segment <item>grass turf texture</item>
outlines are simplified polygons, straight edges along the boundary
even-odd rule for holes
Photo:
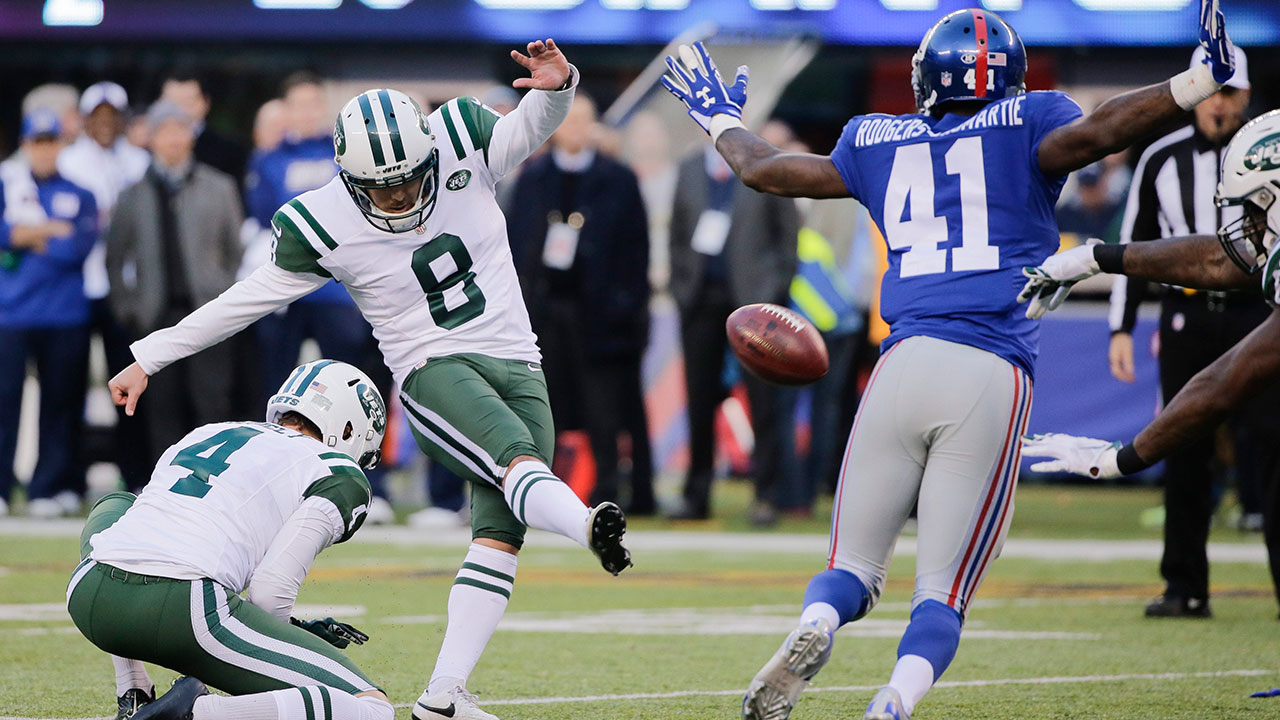
[[[1140,617],[1143,602],[1161,588],[1155,563],[1130,561],[1093,563],[1006,558],[995,563],[967,625],[969,633],[944,681],[962,685],[935,688],[916,711],[915,720],[954,718],[1280,718],[1280,699],[1248,699],[1248,693],[1280,685],[1280,626],[1265,567],[1254,564],[1217,564],[1212,568],[1215,619],[1208,621],[1148,621]],[[497,633],[469,684],[482,701],[721,690],[732,694],[488,706],[504,719],[737,718],[740,691],[779,643],[797,611],[805,583],[823,558],[775,554],[708,553],[697,548],[637,555],[637,567],[616,579],[605,575],[586,551],[547,547],[535,536],[524,554],[505,629]],[[57,611],[76,553],[75,540],[4,537],[0,550],[0,716],[59,718],[102,716],[114,711],[112,672],[107,658],[89,645]],[[348,652],[400,704],[411,703],[423,687],[443,635],[445,599],[464,549],[397,546],[355,542],[324,552],[303,589],[299,602],[310,605],[361,605],[365,613],[345,618],[370,633],[371,642]],[[880,608],[837,638],[834,657],[792,715],[794,719],[859,718],[873,691],[838,688],[876,686],[887,680],[910,598],[913,561],[905,556],[894,561]],[[1013,534],[1026,537],[1149,538],[1152,532],[1137,527],[1136,513],[1159,502],[1151,491],[1028,487],[1020,492]],[[1096,676],[1203,673],[1261,669],[1265,674],[970,686],[963,683]],[[16,605],[49,604],[43,619],[21,618]],[[153,669],[153,679],[166,687],[173,674]],[[1003,636],[999,633],[1067,633],[1049,637]]]

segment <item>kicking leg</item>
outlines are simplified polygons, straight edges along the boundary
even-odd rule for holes
[[[753,680],[743,701],[743,720],[785,720],[804,689],[829,658],[834,630],[865,615],[879,598],[893,546],[916,498],[923,469],[924,444],[920,434],[901,433],[899,396],[912,343],[911,338],[895,346],[880,360],[869,384],[848,441],[837,492],[827,570],[813,577],[806,591],[800,624]]]

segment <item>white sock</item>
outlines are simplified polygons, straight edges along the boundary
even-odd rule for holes
[[[803,609],[800,619],[800,624],[808,624],[820,619],[828,622],[833,630],[840,628],[840,617],[838,612],[833,606],[828,603],[822,602],[814,602]]]
[[[517,567],[517,556],[500,550],[473,543],[456,577],[448,599],[448,618],[445,636],[427,690],[427,695],[433,695],[457,685],[464,686],[504,613],[512,590]]]
[[[394,710],[390,704],[378,698],[366,696],[358,697],[336,689],[322,686],[309,686],[254,694],[231,697],[210,694],[198,698],[193,707],[192,720],[393,720]]]
[[[908,654],[903,656],[897,661],[888,685],[899,692],[902,700],[903,710],[910,716],[918,702],[922,699],[934,683],[934,668],[928,660],[920,656]]]
[[[507,502],[518,519],[527,526],[556,533],[565,536],[586,547],[588,543],[586,523],[590,510],[564,482],[555,476],[544,463],[534,460],[519,462],[508,472],[504,481],[504,494]]]
[[[140,689],[150,692],[154,692],[154,684],[141,661],[124,658],[112,655],[111,658],[115,672],[116,686],[116,696],[121,696],[130,689]]]

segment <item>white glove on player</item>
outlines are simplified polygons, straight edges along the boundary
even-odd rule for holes
[[[1028,319],[1039,319],[1048,311],[1057,309],[1077,283],[1101,272],[1093,253],[1093,246],[1101,244],[1101,240],[1093,238],[1083,245],[1050,257],[1037,267],[1024,267],[1022,273],[1029,279],[1018,296],[1018,302],[1030,302],[1025,314]]]
[[[1121,476],[1117,463],[1117,455],[1122,443],[1056,433],[1030,435],[1022,438],[1023,453],[1031,457],[1048,457],[1053,459],[1032,464],[1030,469],[1035,472],[1066,472],[1098,479],[1108,479]]]

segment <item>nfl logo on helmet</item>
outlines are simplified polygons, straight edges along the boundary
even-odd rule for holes
[[[950,87],[952,82],[952,74],[946,71],[942,71],[940,78],[940,82],[943,87]]]

